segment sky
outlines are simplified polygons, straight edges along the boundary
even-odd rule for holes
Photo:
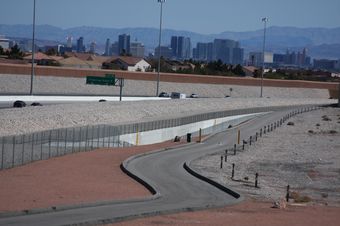
[[[303,28],[310,27],[322,27],[329,28],[340,27],[340,0],[167,0],[163,5],[163,28],[191,31],[203,34],[213,34],[220,33],[224,31],[248,31],[260,29],[264,26],[261,21],[261,17],[268,17],[269,21],[268,26],[291,26]],[[149,27],[158,28],[160,16],[160,3],[156,0],[36,0],[36,24],[48,24],[63,28],[68,28],[80,26],[95,26],[109,28],[140,27]],[[0,0],[1,9],[0,18],[0,24],[32,24],[33,4],[33,0]]]

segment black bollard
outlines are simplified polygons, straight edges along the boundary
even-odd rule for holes
[[[235,171],[234,173],[235,169],[235,164],[233,162],[232,167],[232,179],[234,179],[234,175]]]
[[[255,187],[258,188],[258,173],[256,173],[255,176]]]
[[[225,162],[227,162],[228,149],[226,149],[225,152]]]
[[[262,137],[262,127],[260,130],[260,137]]]
[[[246,149],[245,148],[245,143],[246,143],[244,139],[243,141],[242,150]]]
[[[252,136],[250,136],[249,143],[250,147],[252,144]]]
[[[234,155],[236,155],[236,144],[234,144]]]
[[[255,141],[259,140],[258,139],[258,133],[256,131]]]
[[[223,156],[221,156],[220,168],[222,169],[223,167]]]
[[[266,134],[266,126],[264,126],[264,130],[263,133]]]
[[[290,194],[289,196],[290,191],[290,187],[291,186],[287,185],[287,190],[286,197],[286,201],[289,202]]]

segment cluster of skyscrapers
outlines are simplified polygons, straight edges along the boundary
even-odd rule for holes
[[[130,39],[130,35],[124,34],[118,36],[118,41],[115,42],[111,44],[110,38],[106,40],[104,56],[117,56],[121,55],[128,56],[141,57],[142,59],[145,55],[145,48],[143,43],[137,41],[133,42],[132,43]]]
[[[172,36],[170,46],[161,46],[160,52],[162,57],[167,59],[180,60],[192,59],[207,62],[211,61],[220,60],[224,63],[229,64],[243,64],[244,50],[240,46],[239,42],[233,40],[225,39],[216,39],[212,42],[208,43],[197,43],[196,47],[192,49],[191,45],[191,41],[189,37],[177,36]],[[159,57],[159,49],[158,46],[155,50],[155,57]]]
[[[216,39],[212,42],[208,43],[197,43],[196,48],[193,49],[193,57],[195,60],[206,61],[212,61],[221,60],[223,63],[228,64],[243,64],[244,53],[244,49],[239,47],[240,46],[239,42],[233,40],[225,39]]]

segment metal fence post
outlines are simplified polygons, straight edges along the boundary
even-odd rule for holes
[[[34,160],[34,143],[35,133],[33,133],[32,136],[32,142],[31,157],[31,162],[35,161]]]
[[[13,160],[12,158],[12,167],[14,167],[15,155],[15,136],[13,136],[13,143],[12,156]]]
[[[52,132],[50,129],[49,134],[49,159],[51,156],[51,140]]]
[[[73,128],[72,133],[72,153],[74,153],[74,149],[75,137],[75,128]]]
[[[2,152],[1,165],[1,169],[4,169],[4,142],[5,138],[3,136],[2,138]]]
[[[60,133],[60,129],[56,130],[58,131],[57,134],[57,156],[59,156],[59,139]]]
[[[85,151],[87,151],[87,150],[88,144],[87,146],[88,142],[88,125],[86,128],[85,142]]]
[[[25,150],[24,145],[25,147],[24,143],[25,145],[25,135],[22,135],[22,145],[23,143],[22,148],[22,164],[21,165],[25,164],[24,163],[24,156]]]
[[[41,156],[40,154],[40,159],[42,160],[43,144],[43,132],[40,132],[40,152]]]
[[[65,141],[64,152],[64,156],[67,151],[67,128],[65,128]]]

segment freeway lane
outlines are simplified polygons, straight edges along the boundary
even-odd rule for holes
[[[204,142],[185,146],[178,148],[135,157],[125,162],[128,170],[142,179],[152,186],[158,192],[153,197],[138,201],[120,202],[90,207],[74,208],[59,211],[28,215],[0,218],[0,225],[25,225],[29,226],[50,225],[74,225],[83,223],[94,224],[113,222],[125,219],[136,217],[152,215],[159,213],[168,213],[182,211],[192,209],[200,209],[210,207],[216,207],[228,205],[239,202],[242,199],[236,199],[228,194],[209,184],[194,177],[183,169],[183,164],[201,156],[225,150],[225,148],[233,145],[236,140],[236,132],[237,128],[232,128],[225,132],[217,134],[211,137]],[[257,118],[247,123],[240,126],[242,134],[244,140],[265,125],[278,120],[288,113],[286,110],[281,112],[273,112]]]

